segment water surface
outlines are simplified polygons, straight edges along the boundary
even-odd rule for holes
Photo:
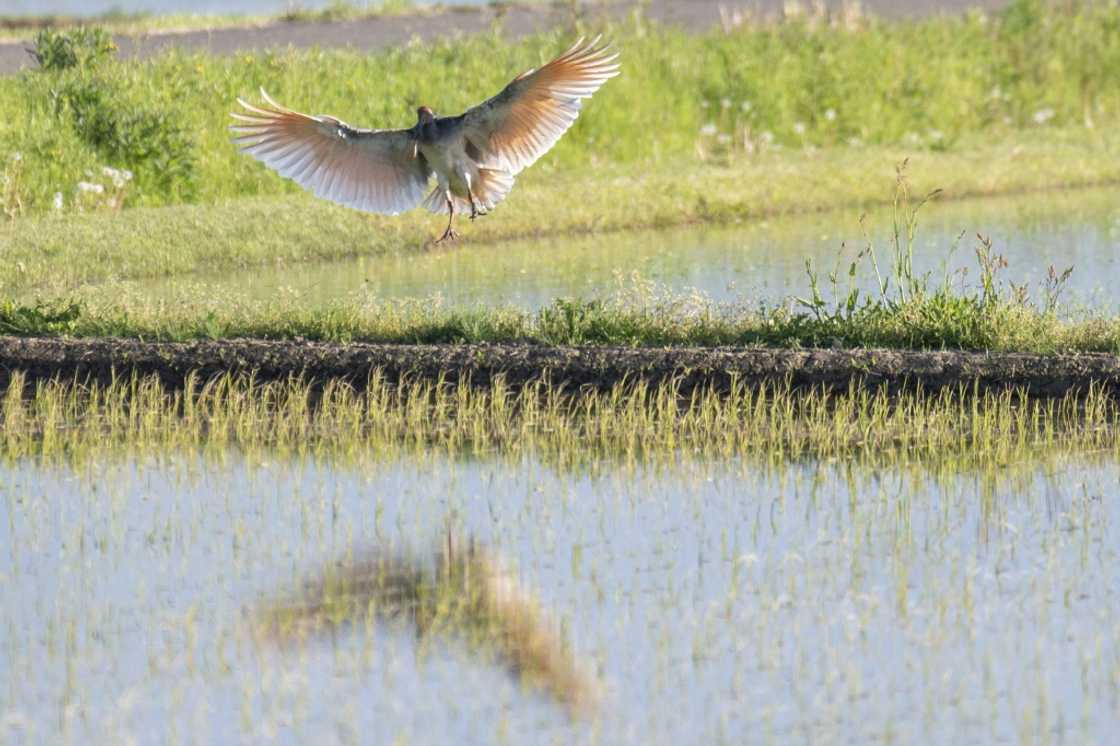
[[[563,472],[534,459],[458,459],[426,454],[388,461],[332,462],[211,453],[67,465],[27,459],[0,467],[0,741],[7,743],[217,743],[274,740],[280,743],[868,743],[1003,743],[1106,743],[1120,725],[1120,463],[1101,455],[1056,456],[964,473],[932,463],[865,470],[858,463],[701,461],[685,457],[655,464],[600,462],[589,468]],[[252,631],[261,607],[343,557],[378,547],[422,547],[439,538],[449,521],[506,560],[570,642],[572,653],[603,685],[598,714],[582,720],[451,637],[423,647],[412,632],[392,623],[361,625],[290,646],[271,644]]]
[[[698,292],[716,301],[751,304],[780,302],[789,296],[809,293],[805,262],[811,259],[825,287],[827,273],[837,269],[846,291],[848,265],[870,242],[886,275],[893,250],[893,221],[889,210],[870,211],[861,224],[861,211],[848,210],[723,226],[694,225],[671,230],[568,236],[480,245],[466,241],[447,247],[327,263],[261,268],[213,276],[183,276],[136,285],[142,295],[173,298],[204,284],[207,294],[264,299],[283,295],[313,307],[344,299],[440,298],[450,305],[513,305],[533,310],[561,296],[587,298],[608,296],[637,277],[675,293]],[[999,272],[1004,281],[1027,286],[1040,298],[1049,268],[1073,268],[1062,297],[1070,307],[1091,306],[1098,310],[1117,311],[1120,304],[1111,289],[1120,279],[1120,189],[1098,189],[929,205],[920,212],[914,247],[915,268],[936,283],[947,279],[956,287],[975,288],[979,282],[977,233],[991,239],[993,253],[1006,257],[1007,267]],[[865,258],[853,282],[865,292],[876,292],[877,278]]]

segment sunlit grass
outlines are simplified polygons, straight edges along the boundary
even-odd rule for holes
[[[920,209],[938,192],[916,193],[903,164],[897,166],[887,246],[876,246],[868,233],[863,249],[830,272],[806,262],[805,289],[798,297],[716,303],[700,293],[673,291],[633,274],[589,298],[558,298],[534,311],[481,301],[475,305],[447,304],[438,297],[390,299],[360,294],[316,305],[284,291],[262,299],[216,288],[204,281],[184,284],[168,294],[153,293],[137,283],[111,282],[68,291],[78,280],[71,272],[109,280],[115,260],[139,277],[177,259],[172,253],[145,255],[139,243],[122,259],[110,251],[71,262],[61,229],[56,250],[40,243],[38,253],[10,251],[7,267],[17,299],[0,303],[0,334],[135,338],[158,341],[242,338],[413,344],[512,343],[544,345],[862,347],[1040,352],[1120,352],[1120,319],[1083,310],[1071,315],[1061,305],[1062,287],[1072,269],[1052,268],[1038,287],[1011,284],[1000,274],[1007,264],[983,236],[975,246],[976,281],[966,286],[959,267],[944,266],[941,278],[914,271]],[[262,212],[225,234],[189,221],[209,211],[184,206],[155,212],[178,211],[192,247],[210,247],[216,254],[215,266],[233,260],[233,246],[266,238],[258,247],[267,251],[269,233],[282,225],[304,233],[309,242],[321,227],[289,212]],[[133,220],[149,211],[131,210],[120,216],[134,227],[158,225]],[[859,291],[857,278],[867,278],[871,291]],[[326,213],[346,217],[341,210]]]
[[[426,249],[441,228],[436,218],[418,211],[395,217],[371,216],[301,195],[223,201],[214,205],[192,205],[48,215],[0,223],[0,246],[6,259],[0,268],[0,288],[9,294],[34,289],[58,293],[84,283],[176,275],[196,271],[315,261]],[[895,166],[911,152],[901,148],[874,148],[769,154],[738,165],[710,165],[688,162],[636,168],[621,165],[596,169],[593,178],[577,173],[529,173],[494,214],[464,227],[465,238],[453,250],[469,251],[472,244],[545,234],[594,232],[695,222],[724,223],[790,213],[889,203]],[[940,189],[947,198],[1023,192],[1058,183],[1072,186],[1120,180],[1120,137],[1111,131],[1099,133],[1093,143],[1074,137],[1047,139],[1033,132],[997,145],[974,142],[951,153],[923,154],[911,159],[909,178],[915,194]]]
[[[26,386],[17,373],[0,405],[0,449],[8,457],[78,458],[120,449],[127,452],[209,448],[311,455],[377,454],[389,457],[411,452],[537,454],[561,464],[575,464],[600,457],[661,460],[682,452],[721,458],[854,457],[887,464],[902,457],[954,453],[964,462],[993,463],[1024,457],[1035,449],[1116,449],[1120,409],[1115,400],[1097,389],[1051,400],[1032,400],[1012,392],[976,392],[966,387],[934,394],[919,391],[896,396],[855,384],[846,392],[799,391],[780,385],[754,387],[736,384],[727,392],[700,390],[684,395],[675,384],[620,384],[605,392],[569,390],[542,380],[515,389],[498,382],[485,389],[420,380],[394,385],[376,373],[364,388],[330,381],[324,388],[298,380],[266,384],[231,375],[207,381],[191,379],[184,390],[167,389],[154,378],[124,378],[110,385],[78,385],[64,381]]]
[[[1120,114],[1120,10],[1105,3],[1058,7],[1024,0],[1001,15],[937,16],[918,21],[868,22],[851,27],[792,21],[696,35],[631,19],[607,30],[622,52],[623,73],[592,99],[577,124],[531,172],[537,179],[562,171],[586,176],[607,164],[631,167],[630,176],[640,180],[647,170],[674,170],[689,159],[712,167],[714,176],[703,191],[719,206],[722,169],[738,169],[768,155],[796,150],[896,146],[911,152],[966,153],[970,137],[991,145],[1072,132],[1074,143],[1094,150]],[[27,165],[20,177],[18,197],[22,212],[49,211],[60,193],[64,210],[83,206],[75,187],[109,165],[138,173],[125,204],[151,205],[292,192],[294,187],[235,150],[228,140],[228,113],[236,96],[253,96],[260,85],[289,106],[314,112],[328,112],[356,125],[410,126],[417,104],[427,104],[444,113],[456,113],[499,91],[516,72],[535,66],[566,45],[581,29],[559,29],[511,43],[498,32],[364,54],[343,50],[289,50],[221,57],[175,52],[141,63],[106,62],[87,68],[0,78],[0,154],[21,153]],[[142,132],[176,130],[186,141],[179,152],[147,154],[128,145]],[[1048,164],[1025,159],[1022,167],[1037,184],[1062,183],[1065,170],[1048,174]],[[117,129],[90,133],[86,117],[90,107]],[[170,158],[183,169],[174,180],[158,179],[158,164]],[[999,159],[984,159],[972,165],[977,187]]]

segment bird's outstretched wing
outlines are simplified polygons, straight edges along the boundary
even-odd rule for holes
[[[612,53],[608,45],[599,45],[600,36],[585,44],[582,38],[564,53],[541,68],[522,73],[495,96],[462,114],[464,133],[469,143],[483,156],[479,160],[483,165],[516,174],[532,164],[549,150],[578,118],[582,100],[591,96],[609,79],[619,74],[618,53]]]
[[[319,196],[361,210],[394,215],[414,207],[424,198],[431,171],[408,130],[378,130],[356,129],[331,116],[308,116],[280,106],[262,89],[261,94],[267,104],[258,107],[237,99],[246,112],[231,114],[239,122],[229,128],[237,134],[234,140],[242,150]]]

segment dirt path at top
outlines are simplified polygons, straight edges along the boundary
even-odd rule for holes
[[[705,31],[719,24],[721,6],[732,12],[739,8],[765,14],[778,12],[784,0],[751,0],[747,2],[707,0],[652,0],[644,3],[624,2],[580,5],[577,12],[566,6],[489,6],[461,7],[340,22],[278,22],[267,26],[151,34],[117,38],[122,56],[148,57],[170,48],[202,50],[217,54],[292,46],[348,47],[358,50],[375,50],[398,45],[415,38],[424,40],[486,31],[497,23],[511,39],[554,27],[570,25],[576,16],[588,22],[622,18],[640,9],[645,18],[695,31]],[[990,10],[1003,6],[1007,0],[863,0],[862,7],[871,14],[895,18],[959,12],[976,6]],[[11,74],[34,64],[26,50],[29,41],[0,43],[0,74]],[[841,0],[826,0],[825,5],[838,6]]]

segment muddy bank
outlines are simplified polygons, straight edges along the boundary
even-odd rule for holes
[[[135,373],[158,376],[166,386],[180,386],[190,372],[204,379],[227,373],[254,373],[262,381],[299,376],[321,382],[338,378],[361,386],[375,370],[395,382],[402,377],[470,381],[483,387],[499,377],[514,385],[546,375],[570,388],[585,387],[606,388],[624,380],[643,380],[651,384],[676,379],[684,392],[699,386],[727,387],[735,379],[751,384],[789,380],[795,385],[845,388],[856,379],[895,390],[920,386],[928,390],[976,384],[985,388],[1019,387],[1036,396],[1056,396],[1098,385],[1120,394],[1120,356],[1101,354],[1054,355],[939,351],[556,347],[511,344],[491,345],[383,345],[319,343],[295,341],[236,340],[177,343],[114,339],[71,339],[0,337],[0,386],[6,386],[13,372],[22,371],[31,382],[56,378],[106,382],[117,376]]]

